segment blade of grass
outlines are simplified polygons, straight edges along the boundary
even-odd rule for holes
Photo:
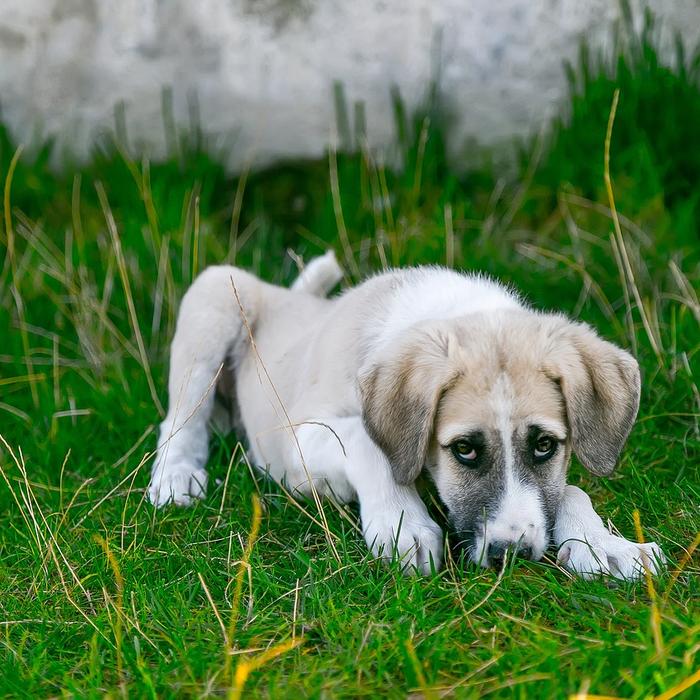
[[[136,339],[142,367],[145,373],[152,400],[162,418],[165,412],[156,391],[136,311],[125,261],[115,220],[107,199],[106,191],[101,183],[97,182],[95,186],[97,191],[99,200],[103,210],[114,249],[126,300],[133,333]]]

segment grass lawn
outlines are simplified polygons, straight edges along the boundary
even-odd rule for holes
[[[48,168],[49,146],[13,161],[18,145],[0,133],[4,218],[0,233],[0,695],[20,697],[201,697],[209,695],[293,697],[563,697],[578,693],[629,698],[672,697],[697,676],[700,647],[700,567],[692,553],[700,528],[700,300],[700,86],[697,57],[681,56],[671,70],[658,64],[651,36],[620,41],[620,58],[609,65],[585,54],[573,69],[570,99],[543,139],[519,145],[515,168],[470,153],[468,174],[459,176],[444,155],[443,139],[450,129],[437,104],[408,119],[397,104],[397,167],[383,168],[361,146],[361,132],[346,135],[347,152],[230,179],[209,155],[197,134],[174,142],[173,158],[161,164],[133,160],[119,147],[97,151],[91,163],[57,174]],[[500,575],[453,560],[434,577],[412,579],[372,561],[359,533],[356,510],[325,503],[326,531],[313,504],[297,504],[249,469],[235,435],[212,439],[210,497],[190,509],[154,510],[144,499],[165,392],[168,350],[180,297],[196,273],[210,263],[231,260],[271,281],[288,284],[296,272],[292,253],[308,258],[334,247],[352,284],[382,266],[436,263],[488,272],[519,287],[536,307],[565,311],[596,326],[605,337],[634,351],[644,371],[640,416],[614,477],[597,480],[574,463],[569,480],[589,491],[598,510],[629,538],[636,538],[635,511],[645,538],[659,542],[669,557],[669,572],[651,584],[573,579],[549,558],[539,563],[516,562]],[[619,220],[617,232],[602,168],[606,131],[615,88],[621,89],[610,149],[610,170]]]

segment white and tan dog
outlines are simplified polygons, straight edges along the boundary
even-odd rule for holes
[[[635,419],[641,390],[638,365],[631,355],[597,336],[591,328],[556,314],[539,313],[525,306],[514,293],[486,278],[434,267],[387,271],[330,300],[325,297],[342,275],[332,252],[311,262],[290,290],[267,284],[241,269],[227,266],[210,267],[197,278],[183,298],[171,352],[168,413],[161,426],[158,452],[148,493],[154,505],[187,504],[206,495],[209,424],[215,409],[217,389],[234,400],[252,461],[297,494],[332,494],[341,501],[359,501],[364,538],[373,553],[384,558],[398,557],[406,567],[428,572],[441,564],[444,536],[415,489],[417,475],[427,469],[448,511],[450,524],[476,563],[498,565],[508,549],[533,560],[540,559],[551,540],[559,549],[559,561],[583,576],[607,574],[622,578],[638,577],[646,563],[655,573],[664,557],[656,543],[640,545],[609,533],[583,490],[565,483],[572,450],[593,474],[610,475]]]

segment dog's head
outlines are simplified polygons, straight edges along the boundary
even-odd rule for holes
[[[403,332],[396,342],[386,346],[361,373],[360,384],[366,428],[390,460],[397,483],[411,484],[426,466],[449,513],[451,527],[468,549],[472,559],[485,565],[499,562],[508,548],[537,561],[544,553],[564,489],[566,474],[572,450],[587,469],[597,475],[611,474],[635,419],[639,403],[640,381],[638,365],[631,355],[597,336],[591,328],[560,316],[521,310],[484,315],[476,314],[448,321],[424,323]]]

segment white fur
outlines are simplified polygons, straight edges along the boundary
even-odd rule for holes
[[[393,271],[373,278],[333,300],[320,298],[340,279],[340,268],[331,254],[309,264],[291,291],[266,284],[240,269],[226,266],[210,267],[197,278],[183,298],[171,351],[168,413],[160,428],[158,451],[148,491],[149,500],[159,507],[171,502],[184,506],[205,495],[207,483],[208,424],[212,416],[215,388],[222,371],[235,370],[235,392],[253,460],[274,478],[302,495],[315,491],[344,501],[359,500],[364,537],[375,556],[400,559],[405,568],[427,572],[442,561],[443,536],[414,487],[397,484],[386,456],[366,432],[356,379],[377,355],[389,353],[398,334],[420,321],[458,317],[472,312],[519,308],[519,300],[505,288],[485,278],[437,268]],[[636,545],[613,537],[602,529],[588,499],[568,491],[557,522],[555,538],[572,569],[586,574],[598,571],[626,576],[639,574]],[[498,537],[522,537],[539,554],[544,547],[543,519],[538,498],[515,479],[511,469],[500,511],[487,525],[481,546]],[[500,386],[504,445],[511,445],[510,407],[512,399],[506,386]],[[608,559],[598,570],[575,539],[587,541]],[[657,545],[648,545],[644,551],[659,554]]]
[[[611,534],[595,511],[588,495],[578,487],[567,485],[562,503],[558,513],[553,535],[555,544],[559,547],[558,560],[571,571],[585,578],[608,575],[623,579],[633,579],[643,574],[647,567],[652,574],[658,574],[665,560],[662,550],[655,542],[639,544]]]
[[[539,559],[547,546],[546,520],[541,499],[535,489],[519,480],[515,471],[514,460],[512,415],[514,402],[513,389],[506,375],[502,374],[495,383],[492,392],[492,403],[496,409],[504,454],[505,486],[499,507],[495,515],[487,520],[482,531],[476,534],[472,558],[478,563],[486,566],[489,544],[496,542],[513,542],[520,548],[531,548],[534,559]]]
[[[342,279],[343,273],[338,263],[334,252],[331,250],[325,254],[311,261],[301,272],[299,276],[292,285],[291,290],[305,292],[319,296],[326,296]]]
[[[414,486],[402,486],[395,483],[387,458],[366,433],[361,417],[353,416],[315,421],[311,421],[297,430],[297,437],[301,450],[292,448],[289,461],[292,467],[285,475],[286,482],[296,482],[296,490],[308,496],[311,492],[306,471],[308,465],[301,464],[301,453],[314,466],[313,481],[319,493],[327,495],[331,492],[342,501],[359,500],[364,537],[373,555],[389,560],[397,557],[404,568],[416,567],[421,573],[430,573],[431,560],[438,569],[442,560],[442,532],[430,517]]]
[[[369,325],[370,332],[375,339],[375,350],[379,352],[393,341],[399,333],[422,321],[452,319],[472,313],[518,308],[519,303],[515,295],[496,282],[480,275],[468,275],[437,267],[416,268],[404,272],[400,283],[389,297],[385,312]]]

